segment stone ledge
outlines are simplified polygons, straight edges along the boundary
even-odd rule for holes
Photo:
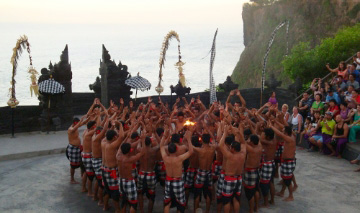
[[[41,156],[56,154],[65,153],[66,149],[66,147],[62,148],[60,148],[54,149],[37,151],[21,153],[18,153],[6,155],[1,155],[0,157],[0,161],[16,160],[19,159],[29,158]]]

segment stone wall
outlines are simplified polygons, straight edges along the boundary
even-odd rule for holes
[[[14,118],[15,124],[15,133],[24,132],[40,131],[40,125],[39,120],[41,112],[41,107],[37,106],[18,106],[15,110],[15,114]],[[73,107],[74,115],[81,115],[86,114],[95,97],[95,93],[72,93],[73,101]],[[250,89],[244,89],[240,91],[247,103],[247,108],[253,108],[251,107],[259,108],[260,104],[260,88],[254,88]],[[0,107],[0,134],[11,134],[11,107]],[[283,89],[275,89],[276,96],[280,106],[286,102],[289,106],[291,110],[295,103],[294,101],[295,95],[291,91]],[[204,104],[207,106],[209,105],[209,92],[203,92],[199,93],[194,93],[187,96],[186,97],[188,101],[193,97],[197,97],[199,95]],[[175,103],[177,96],[161,96],[163,102],[167,102],[171,104]],[[226,101],[228,93],[220,92],[217,95],[218,100],[223,103]],[[263,96],[263,104],[267,101],[272,91],[265,89]],[[136,100],[136,105],[147,102],[147,97],[143,97]],[[153,102],[157,102],[157,96],[152,96]],[[232,102],[236,101],[236,97],[232,98]],[[66,127],[62,127],[62,129],[66,129]]]

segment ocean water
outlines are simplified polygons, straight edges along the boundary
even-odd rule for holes
[[[209,88],[209,71],[210,51],[214,34],[217,26],[189,26],[179,25],[175,26],[167,25],[162,26],[158,25],[66,25],[58,24],[54,25],[44,24],[0,24],[0,106],[5,106],[9,96],[9,92],[12,68],[10,61],[12,54],[12,49],[15,45],[18,38],[24,34],[28,36],[31,47],[31,53],[33,60],[33,64],[39,73],[41,68],[48,67],[50,61],[54,64],[60,61],[60,55],[67,43],[69,47],[69,58],[71,63],[73,75],[72,86],[73,92],[91,92],[88,85],[94,82],[99,73],[99,65],[102,54],[102,43],[106,47],[112,57],[118,65],[119,60],[128,67],[130,74],[134,77],[139,71],[141,76],[149,80],[152,85],[150,91],[138,92],[138,97],[156,95],[155,88],[158,83],[159,61],[160,51],[164,36],[171,30],[175,30],[180,35],[182,59],[185,63],[184,70],[187,85],[192,88],[191,92],[200,92]],[[224,82],[227,76],[231,74],[244,48],[243,43],[243,28],[240,20],[239,23],[232,26],[219,27],[216,45],[216,56],[214,68],[214,78],[216,84]],[[30,84],[30,75],[26,72],[29,65],[28,53],[24,51],[19,60],[16,78],[16,96],[21,105],[38,105],[37,97],[31,97],[29,88]],[[169,86],[178,84],[178,73],[174,66],[177,60],[177,41],[172,39],[167,54],[162,85],[165,89],[163,95],[170,94]]]

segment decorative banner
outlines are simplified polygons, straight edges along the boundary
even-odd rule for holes
[[[288,33],[289,25],[289,21],[285,20],[286,21],[281,22],[274,30],[271,35],[266,52],[264,58],[263,64],[262,77],[262,82],[261,91],[265,90],[264,89],[265,83],[265,73],[266,69],[267,61],[268,56],[271,49],[271,47],[275,38],[277,31],[287,23],[286,39],[288,40]],[[288,54],[288,41],[287,44],[286,54]]]
[[[8,102],[7,101],[8,105],[12,108],[15,108],[19,103],[17,99],[16,98],[15,84],[16,84],[15,78],[17,69],[18,61],[19,58],[24,48],[25,49],[26,48],[29,55],[30,64],[29,71],[32,75],[31,80],[35,79],[35,83],[33,88],[30,87],[31,92],[34,91],[36,95],[37,92],[35,92],[36,86],[36,76],[34,77],[32,76],[37,74],[36,70],[32,67],[32,58],[30,52],[30,45],[28,41],[28,39],[26,35],[22,35],[17,41],[16,45],[13,49],[13,54],[10,61],[13,67],[12,72],[12,78],[11,82],[10,82],[12,86],[9,90],[11,96]]]
[[[214,62],[216,54],[216,40],[218,29],[217,29],[214,36],[211,50],[210,67],[209,74],[210,92],[210,104],[217,101],[216,93],[216,89],[214,80],[213,75],[213,70]]]
[[[175,65],[177,68],[179,72],[179,80],[182,86],[185,87],[186,85],[185,81],[185,77],[183,73],[183,69],[182,67],[185,63],[181,61],[180,41],[179,36],[175,31],[171,31],[165,36],[164,40],[160,54],[159,65],[159,82],[156,88],[155,89],[159,95],[163,92],[164,89],[161,84],[162,78],[163,77],[162,68],[165,67],[164,62],[165,64],[166,56],[166,52],[169,46],[169,42],[172,38],[176,38],[176,39],[178,42],[178,61]]]

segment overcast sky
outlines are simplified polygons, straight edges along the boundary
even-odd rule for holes
[[[183,0],[179,1],[169,0],[60,0],[0,0],[0,23],[33,23],[72,24],[101,24],[105,23],[122,24],[160,24],[165,23],[197,25],[204,23],[217,23],[222,24],[226,23],[230,25],[242,20],[241,15],[242,4],[249,0]]]

